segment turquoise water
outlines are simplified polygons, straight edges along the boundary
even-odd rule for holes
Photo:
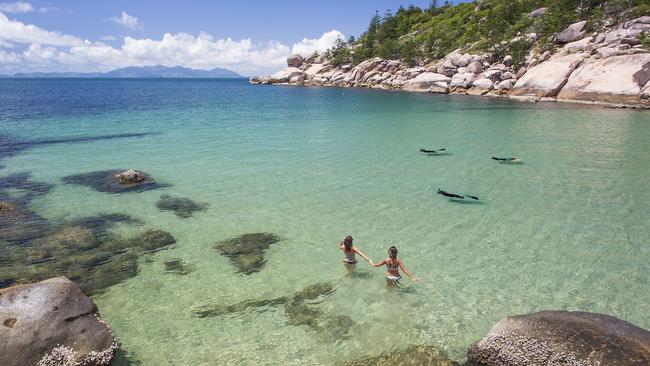
[[[3,157],[0,176],[30,170],[35,180],[54,183],[54,190],[30,203],[30,208],[53,221],[104,213],[125,213],[143,221],[145,226],[167,230],[179,241],[167,250],[141,257],[138,275],[93,296],[103,316],[131,357],[145,365],[181,364],[276,365],[329,364],[421,344],[432,345],[460,361],[470,343],[481,338],[502,316],[546,309],[570,309],[610,314],[650,329],[650,227],[647,220],[650,213],[650,118],[648,113],[557,104],[528,104],[485,98],[394,93],[368,90],[251,86],[242,80],[1,80],[0,85],[0,134],[26,140],[128,133],[153,133],[143,137],[41,145]],[[314,307],[327,316],[346,315],[354,319],[346,337],[330,337],[305,326],[290,325],[281,306],[198,319],[191,311],[202,306],[290,296],[305,287],[319,282],[335,283],[336,291]],[[383,260],[388,246],[395,244],[404,263],[420,281],[414,285],[405,278],[401,289],[385,289],[382,270],[359,263],[357,275],[347,278],[336,243],[348,233],[372,260]],[[139,193],[109,194],[61,182],[66,175],[118,168],[136,168],[171,186]],[[229,260],[212,247],[216,242],[247,233],[273,232],[282,238],[265,252],[267,262],[260,272],[250,275],[238,274]],[[208,203],[209,209],[184,220],[154,205],[163,193]],[[437,189],[480,196],[479,204],[456,204],[436,194]],[[165,274],[164,261],[181,257],[192,269],[188,275]],[[504,165],[489,159],[492,155],[521,157],[523,165]],[[447,148],[447,155],[425,156],[418,148]],[[142,229],[120,226],[120,235]]]

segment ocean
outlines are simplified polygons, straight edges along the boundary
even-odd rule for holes
[[[647,112],[554,103],[524,103],[492,98],[352,89],[249,85],[245,79],[1,79],[0,90],[0,199],[16,201],[32,221],[0,225],[0,286],[68,274],[88,291],[123,348],[116,364],[167,365],[328,365],[427,344],[455,360],[463,360],[468,346],[481,338],[504,316],[548,309],[577,310],[609,314],[650,329],[650,189],[650,119]],[[374,261],[385,259],[387,247],[395,244],[406,267],[420,280],[414,284],[404,276],[399,287],[385,288],[384,268],[372,268],[361,260],[348,276],[337,244],[346,234],[354,236],[354,244]],[[114,192],[82,174],[136,168],[157,182],[144,190]],[[162,230],[172,235],[176,243],[159,250],[129,250],[135,238],[148,230]],[[436,193],[440,190],[480,198],[454,201]],[[520,164],[501,164],[492,157],[519,157]],[[80,231],[95,244],[84,247],[75,240]],[[446,149],[438,154],[423,154],[420,149]]]

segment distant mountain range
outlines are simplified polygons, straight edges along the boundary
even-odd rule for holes
[[[242,76],[230,70],[220,68],[216,68],[209,70],[201,70],[186,68],[178,66],[174,67],[170,67],[159,65],[154,66],[134,67],[126,67],[103,73],[96,72],[92,73],[59,72],[45,73],[36,72],[34,73],[19,73],[12,75],[0,75],[0,77],[11,77],[36,78],[40,77],[44,78],[53,77],[51,78],[62,77],[80,78],[93,77],[116,78],[241,78]]]

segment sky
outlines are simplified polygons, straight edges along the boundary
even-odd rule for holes
[[[77,0],[43,1],[34,0],[16,1],[0,0],[0,74],[12,74],[20,72],[84,72],[109,71],[119,67],[152,65],[181,66],[199,69],[226,68],[246,76],[270,74],[286,66],[286,57],[292,53],[311,54],[315,51],[323,52],[332,46],[337,39],[360,35],[365,29],[371,16],[377,11],[382,14],[388,9],[395,11],[401,5],[429,6],[432,0],[341,0],[319,1],[278,0],[200,1],[137,0],[91,1]]]

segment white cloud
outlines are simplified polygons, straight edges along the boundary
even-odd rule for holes
[[[60,34],[59,32],[50,32],[33,25],[27,25],[21,22],[7,18],[4,14],[0,13],[0,40],[2,40],[17,43],[38,43],[59,46],[70,46],[82,43],[84,42],[78,37]]]
[[[11,13],[25,13],[34,11],[34,7],[29,3],[18,1],[19,2],[11,3],[0,3],[0,12]]]
[[[323,34],[319,39],[309,39],[305,38],[301,41],[293,45],[292,49],[292,53],[296,54],[300,54],[303,56],[308,56],[312,55],[315,51],[320,53],[324,52],[333,47],[338,39],[345,39],[343,34],[337,30],[333,30]]]
[[[101,37],[100,36],[100,40],[105,41],[114,41],[118,39],[115,36],[111,35],[106,35]]]
[[[142,24],[139,21],[137,17],[130,15],[125,11],[122,11],[120,16],[112,17],[108,19],[117,24],[130,29],[135,30],[143,30],[144,28]]]
[[[196,35],[188,33],[166,33],[159,39],[125,37],[120,40],[105,35],[100,41],[92,42],[78,37],[45,30],[36,26],[9,19],[0,12],[0,46],[5,45],[5,52],[0,47],[0,73],[37,71],[44,72],[61,72],[70,71],[83,72],[108,71],[119,67],[152,65],[181,66],[198,69],[227,68],[244,75],[268,75],[286,66],[286,57],[293,51],[311,53],[315,50],[323,51],[330,47],[341,34],[338,30],[328,32],[318,39],[304,39],[291,47],[280,42],[272,41],[261,43],[256,43],[247,38],[236,40],[230,38],[216,39],[211,34],[203,33]],[[114,41],[110,45],[101,41]],[[14,46],[9,53],[9,45]]]

